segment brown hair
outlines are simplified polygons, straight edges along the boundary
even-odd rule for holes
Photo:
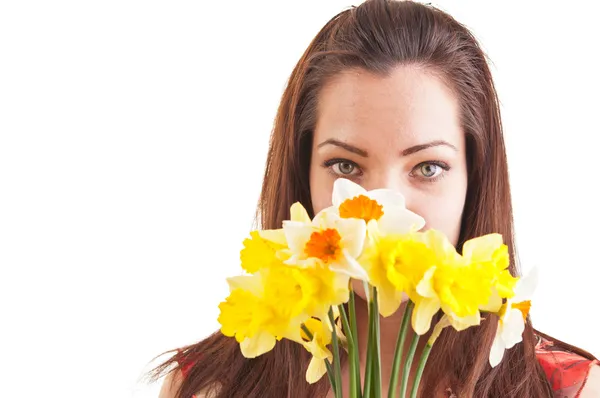
[[[293,70],[279,106],[271,138],[258,213],[263,228],[280,228],[284,219],[288,218],[290,205],[298,200],[312,213],[308,174],[319,91],[332,76],[350,68],[362,68],[381,77],[389,74],[397,65],[416,65],[438,74],[453,90],[459,100],[462,126],[466,134],[469,180],[458,248],[472,237],[494,232],[502,233],[511,253],[511,271],[516,275],[511,199],[506,157],[497,95],[485,55],[470,31],[447,14],[431,6],[408,1],[368,0],[361,5],[342,12],[329,21],[316,36]],[[488,354],[497,326],[497,317],[491,316],[478,327],[458,333],[447,327],[434,347],[424,375],[422,396],[431,397],[450,386],[459,396],[492,397],[534,397],[553,396],[549,384],[535,354],[535,334],[528,320],[522,342],[507,352],[501,364],[492,369],[488,363]],[[310,386],[304,378],[310,355],[300,345],[285,340],[279,341],[273,351],[254,359],[243,358],[236,341],[217,332],[201,342],[185,348],[154,371],[157,377],[174,364],[194,363],[181,386],[179,397],[186,398],[217,383],[220,387],[219,397],[324,397],[328,390],[327,377]]]

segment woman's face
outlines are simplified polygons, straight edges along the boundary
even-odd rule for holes
[[[396,68],[390,76],[381,78],[360,69],[345,72],[330,80],[320,93],[317,124],[314,134],[310,172],[311,199],[315,213],[331,205],[333,182],[341,176],[362,185],[365,189],[390,188],[401,192],[406,199],[407,208],[420,215],[426,220],[425,229],[436,229],[444,232],[455,246],[458,240],[467,187],[467,174],[464,133],[461,128],[458,101],[450,89],[435,75],[417,67],[405,66]]]

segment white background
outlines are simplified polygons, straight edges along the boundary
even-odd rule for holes
[[[0,397],[156,397],[159,385],[148,387],[138,380],[152,358],[163,351],[197,341],[217,328],[218,303],[227,295],[225,277],[239,273],[238,251],[252,224],[272,122],[284,85],[296,61],[322,25],[335,14],[358,0],[257,1],[12,1],[0,3]],[[472,29],[494,62],[493,70],[501,99],[509,154],[519,248],[523,267],[540,266],[543,278],[531,314],[539,329],[600,355],[600,346],[593,323],[598,304],[600,196],[598,192],[599,104],[598,26],[595,1],[551,4],[545,1],[505,2],[443,0],[436,3]]]

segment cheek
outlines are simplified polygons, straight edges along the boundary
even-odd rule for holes
[[[426,222],[425,229],[435,229],[443,232],[454,245],[456,245],[460,236],[462,219],[465,201],[466,191],[466,183],[463,189],[455,186],[447,192],[438,196],[433,196],[421,197],[417,200],[410,201],[415,204],[408,207],[413,211],[425,218]]]

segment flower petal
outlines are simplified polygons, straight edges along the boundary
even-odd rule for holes
[[[419,295],[426,298],[433,298],[438,296],[434,289],[433,284],[433,276],[437,268],[433,266],[426,271],[421,280],[416,286],[416,290]]]
[[[500,309],[502,305],[502,299],[499,294],[496,288],[492,288],[492,293],[488,302],[487,305],[483,306],[480,307],[480,310],[488,312],[497,313]]]
[[[264,239],[283,246],[287,246],[287,241],[285,235],[284,229],[273,229],[271,230],[259,230],[258,233],[260,237]]]
[[[525,276],[518,280],[514,288],[515,294],[511,301],[518,302],[530,300],[537,286],[538,282],[538,267],[533,267]]]
[[[302,256],[304,253],[305,244],[309,241],[311,234],[316,230],[309,224],[293,221],[284,221],[283,228],[287,242],[287,244],[290,249],[294,254]]]
[[[341,218],[336,207],[331,206],[324,209],[317,213],[314,218],[312,222],[313,227],[320,229],[325,229],[333,227],[337,221]]]
[[[503,357],[506,348],[503,341],[501,337],[502,332],[502,328],[500,323],[499,323],[495,338],[492,344],[490,352],[489,361],[491,367],[497,366],[501,361]]]
[[[432,332],[427,343],[432,346],[440,335],[443,329],[451,325],[451,322],[449,318],[445,313],[434,327]]]
[[[243,341],[240,344],[241,351],[244,357],[249,358],[254,358],[272,350],[276,342],[276,338],[270,334],[266,332],[260,332],[252,337],[247,338]]]
[[[377,288],[379,309],[380,314],[384,317],[388,317],[394,314],[398,309],[402,301],[403,296],[402,292],[400,292],[393,288],[393,286],[385,284],[387,286],[381,286]]]
[[[308,315],[302,314],[295,318],[291,319],[288,326],[286,331],[284,331],[280,337],[282,337],[292,341],[294,341],[300,344],[304,342],[302,339],[301,327],[302,323],[306,321]]]
[[[421,234],[414,234],[414,238],[418,241],[420,241],[432,249],[437,257],[442,261],[446,258],[449,263],[457,263],[460,256],[456,251],[454,246],[442,232],[434,229],[430,229]]]
[[[306,262],[306,260],[300,260],[300,256],[296,254],[293,254],[287,259],[283,261],[284,264],[293,266],[297,266],[302,267],[304,262]]]
[[[332,303],[334,310],[338,308],[335,306],[348,302],[349,298],[350,289],[349,288],[350,279],[348,275],[341,274],[335,273],[332,280],[331,285]]]
[[[332,201],[333,205],[337,208],[346,200],[357,196],[366,193],[366,190],[359,185],[347,179],[343,178],[338,178],[334,183],[332,197]]]
[[[405,198],[400,192],[389,189],[376,189],[366,193],[366,196],[376,201],[385,208],[392,207],[400,207],[405,208],[406,204]]]
[[[384,208],[384,215],[377,221],[382,232],[386,234],[396,234],[401,235],[420,230],[425,226],[425,219],[409,210],[390,207],[391,208]]]
[[[330,358],[331,354],[328,348],[320,344],[314,340],[312,342],[308,343],[308,347],[307,347],[313,356],[314,357],[320,359]],[[316,331],[314,339],[319,339],[318,334],[327,333],[332,334],[324,329],[321,331]],[[330,344],[331,338],[328,338],[326,343]],[[332,325],[326,325],[329,327]]]
[[[321,379],[326,372],[325,360],[313,357],[310,362],[306,374],[306,381],[311,384],[315,383]]]
[[[319,264],[323,264],[322,260],[315,258],[304,258],[305,256],[302,252],[301,255],[294,255],[282,262],[285,264],[301,268],[306,268],[313,267]]]
[[[338,219],[335,223],[335,227],[338,231],[341,237],[341,246],[348,251],[349,255],[355,258],[358,258],[362,252],[365,243],[367,227],[365,221],[360,219],[347,219]]]
[[[510,309],[507,313],[503,320],[502,340],[503,340],[506,348],[509,349],[522,340],[522,335],[525,328],[525,324],[522,315],[521,311],[517,309]]]
[[[241,275],[238,276],[226,278],[230,291],[232,291],[235,289],[240,289],[245,290],[249,292],[258,297],[262,295],[263,288],[262,281],[259,275]]]
[[[356,259],[349,255],[346,249],[341,250],[343,254],[340,259],[340,260],[336,262],[329,265],[330,270],[343,274],[355,279],[366,281],[368,281],[368,275],[366,271]]]
[[[412,325],[415,332],[419,335],[423,335],[429,330],[433,316],[439,311],[440,307],[440,303],[438,299],[423,298],[415,303],[415,307],[413,311],[412,318]]]
[[[449,317],[450,322],[454,329],[458,331],[461,331],[473,326],[479,325],[481,320],[480,314],[478,311],[476,314],[463,317],[458,317],[452,313]]]
[[[300,202],[296,202],[291,206],[290,213],[290,220],[293,221],[305,223],[311,223],[311,220],[306,209],[304,208]]]
[[[501,234],[494,233],[471,239],[464,243],[462,254],[469,261],[484,261],[492,257],[492,255],[503,243],[503,239]]]

